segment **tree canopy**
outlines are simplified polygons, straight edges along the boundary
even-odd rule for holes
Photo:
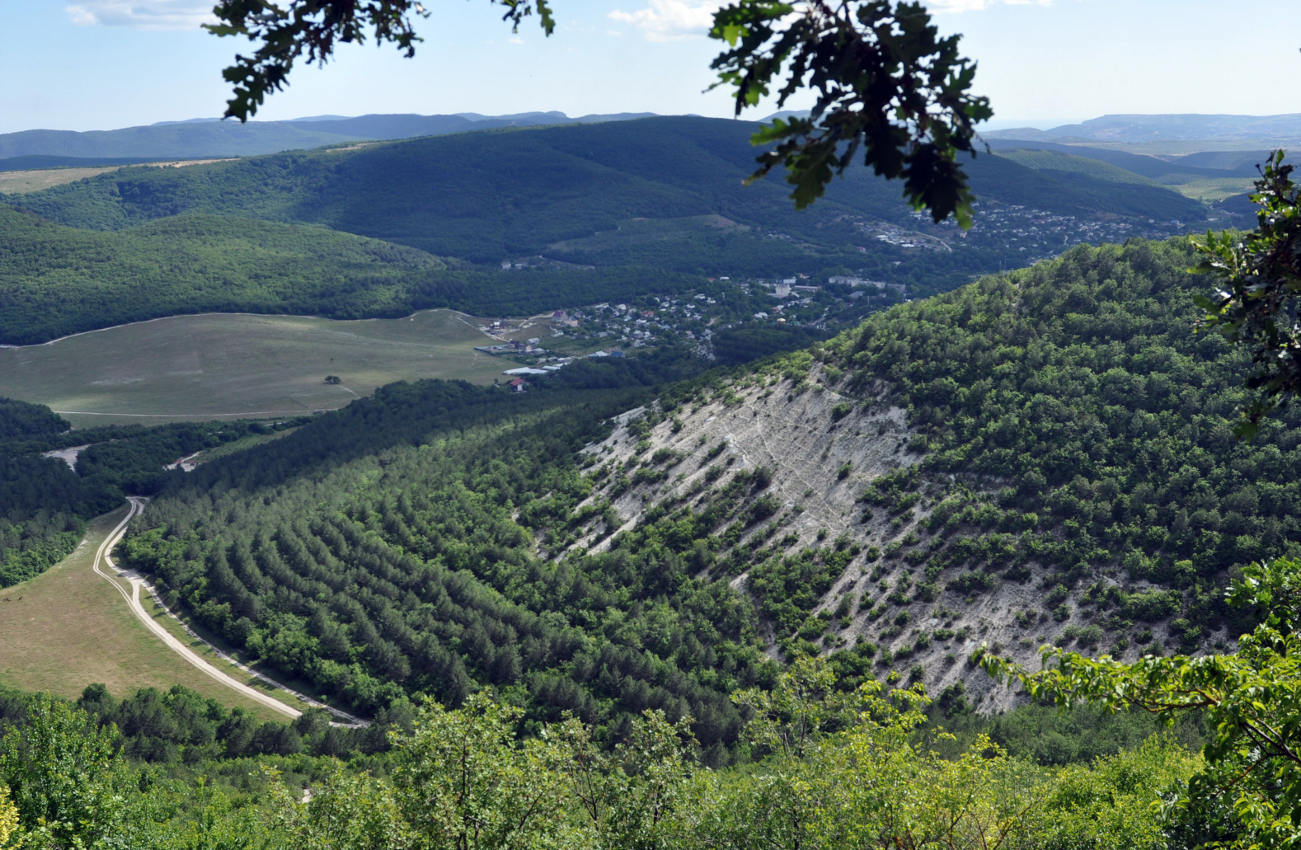
[[[1233,232],[1211,233],[1197,246],[1202,254],[1202,269],[1217,273],[1223,282],[1213,295],[1200,300],[1207,312],[1204,325],[1245,346],[1252,356],[1253,369],[1245,385],[1257,393],[1246,408],[1243,432],[1253,433],[1262,416],[1301,393],[1301,322],[1298,318],[1297,298],[1301,293],[1301,189],[1290,179],[1294,166],[1284,162],[1285,151],[1275,150],[1265,163],[1250,199],[1257,204],[1258,229],[1245,234]]]
[[[1301,846],[1301,757],[1296,744],[1301,727],[1301,678],[1298,674],[1301,640],[1296,629],[1301,618],[1301,562],[1281,558],[1270,564],[1247,565],[1228,593],[1229,602],[1259,611],[1262,619],[1252,632],[1240,637],[1237,653],[1199,656],[1145,657],[1128,665],[1105,656],[1094,660],[1057,649],[1044,650],[1045,669],[1034,674],[989,655],[982,660],[989,672],[1019,680],[1033,696],[1066,704],[1083,699],[1117,709],[1140,708],[1163,716],[1205,711],[1209,733],[1203,769],[1193,778],[1181,805],[1198,810],[1193,818],[1222,833],[1205,837],[1235,848],[1293,848]]]
[[[730,45],[711,65],[719,72],[719,85],[735,86],[736,114],[777,88],[779,107],[800,90],[811,89],[818,95],[809,116],[775,120],[751,139],[757,144],[777,143],[759,156],[760,167],[750,179],[763,176],[780,163],[786,167],[796,206],[803,208],[821,196],[832,175],[845,172],[861,148],[863,164],[884,177],[904,180],[904,193],[915,208],[927,208],[937,223],[953,213],[964,227],[969,226],[971,196],[956,153],[974,154],[975,124],[992,116],[987,99],[970,95],[976,65],[958,54],[959,35],[941,38],[921,4],[888,2],[844,3],[811,2],[798,7],[788,3],[742,0],[717,11],[711,36]]]

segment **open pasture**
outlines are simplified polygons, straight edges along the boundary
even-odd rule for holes
[[[120,165],[105,166],[71,167],[0,172],[0,194],[26,194],[87,178],[119,169]]]
[[[405,379],[440,378],[489,383],[514,363],[475,351],[473,347],[491,341],[476,329],[474,320],[449,310],[430,310],[404,318],[340,321],[317,318],[240,314],[211,314],[169,317],[80,334],[39,345],[0,349],[0,395],[50,406],[78,426],[209,419],[289,416],[338,408],[384,384]],[[339,383],[326,383],[327,375],[339,378]]]
[[[134,618],[119,592],[92,570],[92,561],[101,542],[122,516],[123,509],[91,521],[86,539],[63,561],[34,579],[0,590],[0,683],[30,691],[42,690],[70,698],[78,697],[86,685],[100,681],[116,696],[124,697],[145,686],[165,690],[178,683],[231,707],[239,706],[265,720],[284,717],[216,682],[175,654]],[[184,640],[212,663],[221,663],[196,641],[184,636]],[[229,673],[264,691],[255,679],[226,664]]]

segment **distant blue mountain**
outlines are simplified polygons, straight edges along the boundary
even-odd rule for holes
[[[1261,148],[1295,145],[1301,141],[1301,113],[1264,116],[1209,114],[1173,114],[1161,115],[1127,114],[1106,115],[1077,124],[1062,125],[1048,130],[1025,128],[991,131],[982,134],[989,139],[1015,139],[1081,143],[1145,144],[1191,142],[1217,142],[1225,145],[1258,144]]]
[[[258,155],[351,142],[389,140],[460,133],[496,128],[565,124],[584,124],[647,117],[648,113],[625,113],[571,118],[560,112],[534,112],[500,116],[488,116],[473,114],[424,116],[412,114],[370,115],[355,117],[319,116],[283,121],[252,121],[244,124],[216,119],[194,119],[103,131],[32,130],[0,135],[0,161],[23,157],[53,157],[108,160],[184,159]]]

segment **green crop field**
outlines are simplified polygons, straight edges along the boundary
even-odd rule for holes
[[[109,530],[122,518],[122,509],[92,521],[86,538],[70,556],[37,578],[0,590],[0,683],[26,690],[42,690],[75,699],[90,682],[104,683],[113,694],[122,698],[140,688],[154,687],[164,691],[177,683],[232,707],[239,706],[263,719],[284,721],[284,717],[214,681],[171,651],[134,618],[122,596],[92,570],[92,557]],[[257,687],[253,678],[201,652],[236,678]],[[201,649],[191,638],[182,637],[196,652]]]
[[[474,351],[474,346],[490,342],[466,316],[447,310],[432,310],[399,319],[341,321],[316,318],[235,314],[177,316],[90,332],[39,345],[0,349],[0,395],[48,405],[78,426],[210,419],[222,417],[276,417],[338,408],[384,384],[403,379],[442,378],[488,383],[516,363]],[[338,376],[340,384],[326,384],[325,376]]]

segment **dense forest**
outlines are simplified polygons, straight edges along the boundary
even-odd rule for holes
[[[85,529],[85,520],[118,507],[125,495],[148,495],[157,491],[169,474],[164,467],[189,454],[234,441],[250,434],[267,433],[294,425],[290,421],[274,426],[258,422],[187,423],[152,427],[137,426],[93,428],[71,431],[67,422],[45,407],[0,397],[0,588],[11,585],[39,574],[73,550]],[[63,459],[41,456],[46,452],[85,445],[76,458],[75,471]]]
[[[226,848],[535,848],[858,847],[971,848],[992,846],[1045,850],[1098,846],[1158,850],[1234,834],[1234,813],[1157,809],[1151,800],[1184,792],[1200,766],[1195,727],[1158,736],[1150,719],[1076,711],[1066,717],[1030,707],[994,721],[958,713],[946,719],[916,691],[883,688],[874,682],[846,689],[823,664],[804,659],[776,679],[770,691],[739,690],[733,702],[744,715],[745,766],[726,769],[705,768],[688,727],[651,710],[633,721],[621,741],[608,741],[576,718],[529,726],[511,702],[473,693],[458,710],[427,701],[391,718],[392,737],[378,738],[373,730],[341,730],[310,714],[291,724],[257,723],[186,691],[142,691],[119,701],[92,685],[75,704],[40,696],[0,693],[0,847]],[[1025,744],[1046,739],[1060,743],[1055,751]]]
[[[1063,602],[1088,609],[1082,645],[1122,650],[1135,639],[1135,625],[1169,618],[1175,645],[1196,648],[1226,625],[1219,592],[1234,565],[1297,551],[1300,494],[1293,475],[1301,440],[1296,414],[1267,422],[1258,439],[1240,442],[1233,433],[1246,393],[1234,381],[1246,361],[1218,335],[1194,332],[1194,294],[1210,284],[1184,272],[1194,261],[1184,244],[1140,243],[1073,250],[1057,260],[987,280],[949,295],[901,306],[830,342],[818,355],[852,384],[870,391],[875,380],[889,387],[884,398],[905,406],[929,453],[921,466],[872,485],[863,498],[868,507],[897,517],[925,506],[922,539],[894,555],[917,566],[916,593],[935,592],[935,584],[977,596],[1003,580],[1024,581],[1032,576],[1048,591],[1044,610],[1030,617],[1070,615]]]
[[[187,311],[299,312],[345,318],[400,315],[422,307],[451,307],[480,315],[518,314],[698,287],[708,275],[824,275],[842,270],[906,285],[915,296],[950,290],[978,274],[1018,265],[1090,236],[1048,219],[1091,221],[1113,237],[1169,234],[1207,218],[1204,206],[1135,175],[1060,154],[1049,169],[990,154],[971,163],[972,182],[983,201],[976,229],[964,236],[918,221],[887,182],[859,173],[837,182],[819,207],[796,215],[777,182],[741,185],[750,168],[749,124],[689,118],[660,118],[600,124],[462,134],[337,150],[302,151],[178,168],[134,167],[3,200],[0,222],[10,238],[0,256],[0,341],[32,343],[91,328]],[[540,268],[502,272],[501,260],[547,256]]]
[[[627,486],[653,487],[686,470],[687,459],[649,446],[618,468],[577,450],[606,434],[608,417],[650,397],[622,375],[587,381],[576,371],[556,386],[524,395],[438,382],[392,386],[277,441],[170,480],[122,548],[125,561],[157,578],[170,602],[253,656],[364,712],[425,691],[454,707],[485,684],[508,690],[536,723],[569,711],[600,728],[623,730],[645,708],[661,709],[672,722],[688,716],[710,764],[731,759],[743,719],[726,703],[733,689],[772,682],[774,647],[797,653],[842,646],[833,663],[851,683],[900,666],[915,652],[949,646],[950,664],[976,640],[962,611],[1005,585],[1039,587],[1042,608],[1018,612],[1023,656],[1045,632],[1066,645],[1132,654],[1222,644],[1242,625],[1220,603],[1220,589],[1236,564],[1291,550],[1298,520],[1288,457],[1299,447],[1294,424],[1274,421],[1253,444],[1231,439],[1238,401],[1222,341],[1191,333],[1191,293],[1203,283],[1182,273],[1189,255],[1174,243],[1074,250],[1058,261],[985,281],[938,299],[901,306],[828,343],[775,362],[757,375],[840,388],[849,399],[821,427],[848,427],[875,404],[906,407],[922,463],[874,480],[862,493],[863,526],[839,537],[802,544],[781,525],[800,510],[769,495],[774,469],[731,467],[720,446],[700,448],[701,485],[689,494],[652,500],[635,523],[624,530],[609,504]],[[731,379],[707,376],[658,392],[657,412],[636,424],[643,434],[671,426],[676,410],[731,398],[756,372]],[[937,632],[921,625],[933,608],[953,621]]]

